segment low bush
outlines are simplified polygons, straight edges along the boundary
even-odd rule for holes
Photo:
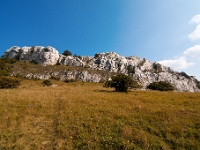
[[[199,90],[200,88],[200,81],[199,81],[196,79],[194,79],[194,83],[195,82],[197,87],[198,87]]]
[[[58,76],[51,76],[51,79],[59,81],[60,79],[60,77]]]
[[[173,85],[172,85],[168,82],[162,81],[158,81],[160,82],[156,82],[150,83],[147,87],[147,89],[155,90],[164,91],[173,91],[174,89]]]
[[[185,77],[185,78],[190,79],[191,79],[191,76],[190,76],[184,72],[177,72],[177,74],[178,74]]]
[[[0,89],[13,88],[15,88],[19,86],[20,84],[20,80],[16,79],[14,79],[6,77],[0,77]]]
[[[0,61],[0,76],[8,76],[10,73],[11,68],[12,68],[14,63],[16,63],[16,60],[14,59],[5,58],[1,58]]]
[[[115,89],[115,91],[120,92],[128,92],[128,89],[129,87],[134,88],[141,88],[141,86],[135,81],[130,77],[124,74],[119,74],[115,76],[112,76],[112,79],[110,81],[106,81],[104,85],[104,87],[114,87]]]
[[[107,80],[104,84],[103,87],[107,87],[105,88],[111,87],[111,80]]]
[[[82,59],[82,57],[78,55],[75,54],[72,56],[80,59]]]
[[[4,57],[0,59],[2,61],[9,64],[14,64],[18,61],[16,59]]]
[[[73,79],[65,79],[64,81],[65,83],[74,82],[77,80]]]
[[[42,82],[44,86],[51,86],[53,83],[49,80],[45,80]]]
[[[72,54],[72,52],[68,50],[65,50],[63,53],[63,55],[67,56],[71,56]]]
[[[127,69],[128,73],[128,74],[132,74],[130,73],[135,74],[135,66],[131,65],[128,65]]]
[[[94,58],[98,58],[100,55],[101,54],[97,53],[94,55]]]

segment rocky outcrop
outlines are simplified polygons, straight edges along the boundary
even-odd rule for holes
[[[46,47],[41,46],[23,47],[21,48],[17,46],[14,46],[7,50],[3,56],[4,57],[12,58],[16,58],[17,60],[24,61],[29,61],[37,64],[46,65],[52,65],[56,64],[60,56],[59,55],[58,51],[54,48],[49,46],[45,48]]]
[[[64,81],[64,80],[69,79],[78,80],[84,82],[102,82],[107,81],[105,80],[109,78],[108,74],[93,73],[89,71],[83,70],[77,70],[71,71],[63,70],[58,72],[58,71],[51,72],[51,71],[44,73],[45,72],[38,73],[34,72],[36,73],[25,72],[21,70],[16,70],[11,73],[11,76],[19,76],[23,78],[30,79],[42,79],[40,80],[48,79],[52,79]]]
[[[93,57],[86,56],[78,57],[70,56],[66,56],[59,54],[55,48],[51,47],[44,47],[40,46],[30,47],[24,47],[20,48],[20,47],[15,46],[7,50],[3,56],[4,57],[12,58],[16,58],[17,60],[28,61],[42,65],[46,66],[47,65],[63,64],[63,65],[79,67],[84,68],[89,68],[93,70],[98,70],[117,73],[123,73],[128,75],[132,77],[136,80],[145,88],[152,82],[163,81],[167,81],[176,87],[176,91],[180,91],[199,92],[199,81],[193,77],[191,77],[183,73],[182,74],[174,71],[170,68],[155,62],[151,62],[144,58],[140,58],[135,56],[127,57],[121,56],[114,52],[101,53],[97,54]],[[105,80],[106,78],[102,76],[97,73],[91,73],[87,71],[78,71],[68,72],[70,71],[63,73],[58,73],[61,79],[68,78],[78,78],[83,81],[98,82]],[[50,78],[53,74],[40,74],[38,78]],[[28,76],[34,76],[33,74]]]

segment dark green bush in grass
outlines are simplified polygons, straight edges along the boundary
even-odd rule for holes
[[[8,76],[10,73],[10,71],[14,63],[16,63],[16,60],[14,59],[4,58],[0,58],[0,76]]]
[[[74,79],[65,79],[64,82],[67,83],[72,82],[76,82],[76,80]]]
[[[53,83],[49,80],[44,80],[43,83],[44,86],[51,86]]]
[[[156,82],[150,83],[147,87],[147,89],[155,90],[164,91],[173,91],[174,89],[174,87],[168,82],[162,81],[158,81],[160,82]]]
[[[6,77],[0,77],[0,89],[13,88],[15,88],[19,86],[20,84],[20,80],[16,79],[14,79]]]
[[[112,76],[112,80],[108,81],[106,81],[106,84],[105,82],[104,87],[114,87],[115,89],[115,91],[120,92],[127,92],[129,87],[134,88],[141,88],[141,86],[135,81],[130,77],[124,74],[119,74],[115,76]]]

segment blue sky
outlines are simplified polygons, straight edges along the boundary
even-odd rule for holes
[[[134,55],[164,64],[171,67],[175,70],[180,71],[184,71],[190,75],[193,75],[200,79],[200,58],[200,37],[200,5],[200,0],[110,0],[0,0],[0,56],[12,46],[33,46],[37,45],[44,46],[53,46],[61,53],[66,49],[70,50],[73,54],[93,56],[95,53],[113,51],[125,56],[130,56]]]

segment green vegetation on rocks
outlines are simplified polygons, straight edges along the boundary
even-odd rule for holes
[[[71,56],[72,54],[72,52],[68,50],[65,50],[63,53],[63,55],[67,56]]]

